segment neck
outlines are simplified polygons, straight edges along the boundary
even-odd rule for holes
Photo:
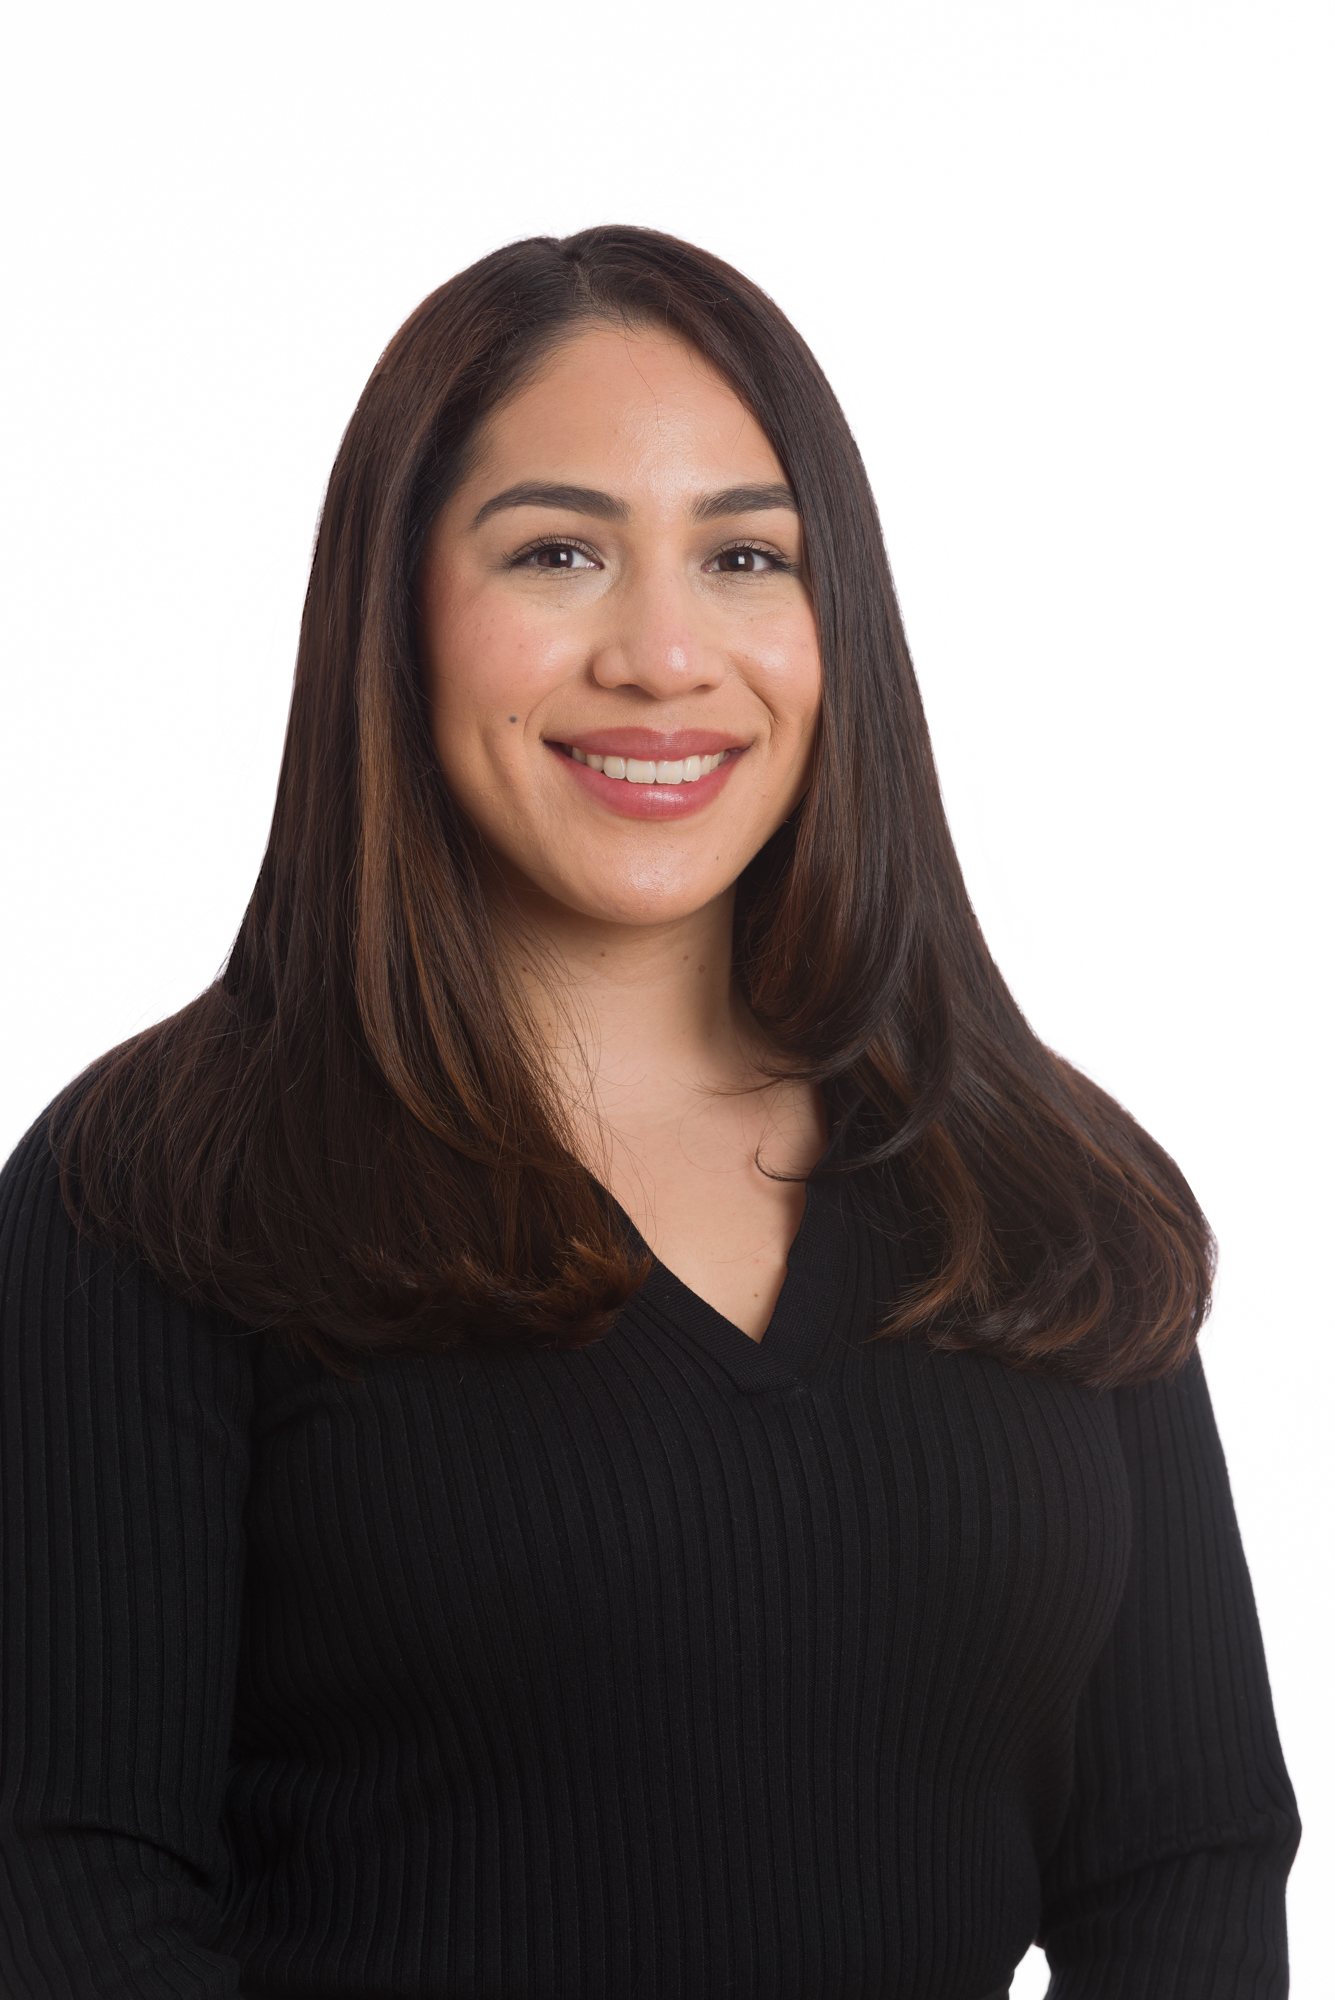
[[[502,948],[526,1002],[533,1027],[554,1078],[572,1108],[592,1095],[594,1113],[613,1116],[633,1095],[745,1087],[759,1080],[757,1031],[736,994],[732,974],[733,891],[688,916],[657,925],[628,925],[588,918],[548,903],[523,905],[499,928]]]
[[[802,1214],[801,1180],[826,1149],[826,1127],[819,1091],[808,1082],[778,1078],[767,1068],[765,1039],[737,994],[732,965],[734,895],[733,890],[686,918],[649,926],[586,919],[564,908],[506,897],[496,903],[502,950],[558,1102],[555,1108],[566,1144],[621,1205],[645,1239],[674,1269],[697,1273],[705,1297],[725,1297],[738,1323],[760,1335],[777,1292],[775,1279]],[[720,1267],[736,1261],[738,1240],[750,1241],[766,1277],[758,1284],[744,1256],[739,1295],[710,1290]]]

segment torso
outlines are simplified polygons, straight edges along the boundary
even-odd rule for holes
[[[487,1341],[442,1355],[377,1358],[350,1384],[270,1344],[258,1349],[248,1512],[247,1612],[227,1803],[229,1849],[239,1856],[222,1936],[247,1970],[243,1991],[448,1996],[584,1995],[584,2000],[783,2000],[818,1993],[830,2000],[976,2000],[1002,1992],[1038,1921],[1040,1867],[1068,1811],[1075,1697],[1107,1634],[1123,1583],[1129,1515],[1113,1399],[913,1343],[868,1339],[897,1288],[895,1235],[862,1219],[877,1191],[813,1182],[782,1294],[763,1339],[746,1338],[660,1265],[605,1338],[572,1353]]]
[[[944,1999],[999,1995],[1043,1922],[1076,1967],[1134,1963],[1137,1992],[1181,1991],[1180,1885],[1210,1887],[1242,1962],[1283,1969],[1281,1889],[1294,1823],[1224,1466],[1198,1361],[1174,1379],[1100,1391],[917,1340],[874,1338],[921,1256],[879,1175],[815,1178],[765,1339],[748,1338],[659,1262],[604,1337],[574,1349],[483,1337],[424,1354],[366,1354],[353,1378],[163,1292],[139,1258],[80,1243],[64,1210],[41,1122],[0,1181],[0,1232],[14,1573],[32,1593],[21,1813],[67,1855],[62,1883],[93,1882],[130,1937],[148,1865],[159,1899],[218,1990],[263,1995],[620,2000]],[[69,1990],[65,1935],[94,1950],[76,1923],[48,1951],[55,1989]],[[64,1630],[78,1671],[52,1677],[47,1634]],[[146,1863],[107,1870],[107,1827]]]

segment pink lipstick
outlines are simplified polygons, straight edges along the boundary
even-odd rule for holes
[[[747,746],[721,732],[700,730],[664,732],[627,727],[577,732],[568,741],[549,741],[549,747],[564,760],[571,776],[593,798],[621,816],[642,819],[676,819],[700,810],[717,796]]]

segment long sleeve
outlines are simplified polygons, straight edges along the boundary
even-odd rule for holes
[[[133,1258],[89,1251],[66,1219],[43,1127],[26,1138],[0,1177],[0,1505],[3,1572],[3,1706],[0,1721],[0,1991],[13,2000],[151,2000],[236,1994],[237,1965],[208,1946],[228,1872],[220,1815],[227,1770],[244,1565],[243,1521],[251,1394],[248,1343],[212,1328],[209,1318],[168,1299]]]
[[[1298,1820],[1278,1741],[1256,1613],[1202,1367],[1196,1355],[1177,1378],[1115,1393],[1131,1500],[1134,1542],[1126,1591],[1114,1628],[1082,1695],[1075,1738],[1074,1805],[1045,1871],[1041,1942],[1052,1966],[1051,2000],[1271,2000],[1288,1992],[1284,1886],[1298,1838]]]

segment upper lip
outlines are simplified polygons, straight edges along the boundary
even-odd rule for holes
[[[552,735],[546,740],[593,754],[618,756],[644,761],[679,761],[691,756],[713,755],[721,751],[747,748],[746,741],[717,730],[686,729],[664,732],[629,726],[577,731],[567,735]]]

